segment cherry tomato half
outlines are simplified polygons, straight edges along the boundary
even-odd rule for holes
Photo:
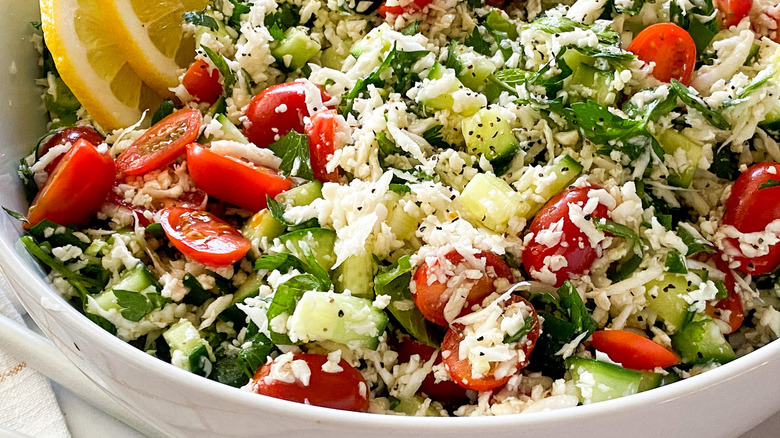
[[[726,29],[727,28],[738,25],[741,21],[743,19],[748,16],[753,4],[753,0],[718,0],[716,4],[721,14],[722,21]]]
[[[432,371],[425,378],[419,390],[432,399],[441,403],[457,405],[464,403],[468,400],[466,389],[449,380],[437,383]],[[412,355],[418,355],[420,362],[427,362],[436,351],[434,348],[410,338],[404,338],[398,349],[398,363],[408,363]],[[441,354],[439,353],[433,365],[440,364],[442,361]]]
[[[202,118],[199,110],[184,108],[164,118],[149,129],[130,146],[117,157],[116,164],[119,171],[128,175],[139,175],[169,165],[185,152],[186,145],[196,140],[199,133]]]
[[[413,277],[416,287],[413,296],[416,305],[425,318],[434,323],[443,326],[448,326],[449,324],[444,315],[445,307],[453,294],[460,285],[449,288],[447,284],[453,276],[446,273],[448,282],[440,282],[438,278],[438,271],[442,269],[437,261],[430,265],[426,262],[417,269]],[[489,295],[495,291],[494,281],[500,278],[505,278],[511,283],[514,279],[510,268],[499,256],[491,252],[482,252],[475,254],[475,258],[484,260],[484,268],[479,265],[472,266],[473,262],[468,261],[457,251],[453,250],[444,256],[455,271],[466,269],[478,269],[483,271],[482,277],[476,280],[465,280],[472,284],[460,315],[471,313],[471,307],[479,304]]]
[[[444,363],[454,382],[465,388],[480,391],[488,391],[505,385],[510,379],[515,374],[528,364],[528,360],[531,354],[540,334],[540,325],[536,311],[528,301],[518,295],[512,295],[501,303],[505,313],[510,309],[517,311],[529,308],[532,319],[530,331],[521,339],[513,345],[518,349],[519,360],[514,364],[510,373],[501,377],[497,377],[493,374],[496,370],[496,364],[491,364],[490,372],[479,377],[474,377],[472,371],[472,364],[468,357],[459,359],[460,343],[465,339],[466,327],[461,324],[453,324],[448,331],[443,341],[441,349]]]
[[[55,146],[64,145],[68,143],[74,145],[79,139],[83,139],[96,146],[102,143],[105,139],[95,129],[89,126],[75,126],[61,129],[55,132],[38,151],[38,159],[44,155]],[[44,170],[50,175],[65,154],[62,154],[46,165]]]
[[[278,194],[291,188],[291,182],[274,170],[214,153],[207,148],[196,143],[191,143],[187,148],[187,163],[190,175],[196,186],[215,198],[228,202],[253,212],[266,208],[266,195],[274,197]]]
[[[628,51],[633,52],[638,58],[646,63],[654,62],[655,66],[651,74],[660,81],[667,82],[674,78],[686,85],[690,84],[696,61],[696,46],[688,32],[673,23],[658,23],[647,27],[638,34],[628,47]]]
[[[620,330],[601,330],[593,333],[591,345],[596,349],[608,355],[610,359],[621,364],[626,368],[637,370],[651,370],[658,367],[667,368],[679,364],[680,360],[679,356],[647,338],[631,332]]]
[[[432,2],[434,0],[414,0],[414,1],[404,6],[397,5],[389,6],[385,3],[384,3],[377,9],[377,13],[384,18],[388,14],[400,15],[406,12],[415,12],[421,10]]]
[[[726,275],[723,282],[729,295],[726,298],[719,300],[713,304],[708,301],[705,311],[712,318],[726,321],[729,326],[729,332],[724,334],[734,333],[741,326],[744,320],[744,311],[741,298],[735,291],[735,280],[733,275],[727,264],[724,262],[720,253],[717,253],[710,256],[714,261],[717,268]]]
[[[46,182],[34,199],[28,211],[27,220],[33,225],[44,219],[63,225],[77,224],[84,225],[100,207],[112,187],[116,172],[114,162],[108,154],[101,153],[88,141],[80,138],[63,157],[49,176]]]
[[[538,212],[528,229],[528,233],[533,233],[534,237],[523,249],[522,262],[528,273],[534,278],[557,287],[572,275],[578,275],[589,269],[597,257],[597,250],[592,246],[587,236],[570,218],[570,205],[574,204],[582,208],[589,202],[595,202],[598,198],[590,198],[588,194],[598,188],[586,186],[566,189],[552,199]],[[609,217],[607,207],[600,202],[590,214],[585,215],[585,219],[591,221],[596,219]],[[550,242],[545,241],[541,242],[537,241],[541,232],[555,234],[560,233],[559,238],[552,238]],[[565,263],[554,260],[557,256],[565,259]],[[550,281],[550,273],[555,275],[554,283]],[[561,229],[552,232],[557,226]]]
[[[182,193],[178,198],[157,198],[153,199],[151,209],[135,205],[125,200],[124,196],[119,193],[122,191],[115,187],[110,191],[110,192],[105,202],[117,208],[123,209],[130,213],[135,213],[135,216],[141,226],[148,226],[152,222],[144,215],[148,211],[155,212],[163,208],[172,207],[180,207],[198,210],[204,210],[206,206],[206,192],[196,188],[194,190]]]
[[[174,247],[190,258],[205,265],[214,266],[225,266],[234,263],[242,258],[251,247],[251,243],[236,229],[222,220],[208,212],[180,207],[170,207],[162,210],[160,221],[164,231]]]
[[[763,232],[771,222],[780,218],[780,185],[772,185],[780,182],[780,163],[770,163],[766,162],[752,165],[739,176],[732,187],[730,195],[726,203],[722,224],[732,226],[741,233]],[[780,264],[780,244],[771,245],[768,249],[768,253],[762,256],[750,258],[742,255],[737,239],[728,238],[721,244],[731,247],[726,253],[734,260],[740,263],[737,269],[744,273],[754,275],[761,275],[774,271]]]
[[[309,381],[305,383],[298,381],[288,382],[276,379],[271,376],[274,366],[279,366],[279,358],[265,364],[256,372],[252,382],[256,393],[299,403],[306,403],[318,406],[351,411],[366,411],[369,405],[367,384],[361,373],[342,358],[338,364],[342,371],[330,373],[322,370],[323,366],[328,360],[327,355],[315,354],[294,354],[292,360],[304,360],[308,366],[310,373]]]
[[[190,66],[182,79],[182,84],[196,102],[214,103],[223,92],[222,86],[219,81],[220,75],[218,69],[211,66],[205,60],[199,59]]]
[[[326,167],[330,157],[332,156],[336,149],[337,134],[341,128],[341,122],[340,117],[335,110],[324,110],[316,113],[312,116],[309,123],[304,127],[309,140],[310,156],[310,160],[314,178],[323,182],[338,182],[339,175],[337,170],[328,172]]]
[[[245,111],[246,120],[243,125],[245,134],[250,141],[261,148],[267,146],[284,136],[291,131],[304,133],[304,117],[310,116],[309,110],[306,104],[306,84],[302,82],[288,82],[269,87],[253,97]],[[322,102],[332,99],[326,92],[320,89]]]

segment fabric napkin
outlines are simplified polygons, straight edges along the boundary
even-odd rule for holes
[[[29,367],[21,360],[15,358],[0,348],[0,427],[34,437],[57,438],[70,438],[70,434],[59,406],[49,383],[45,377]],[[18,303],[6,278],[0,274],[0,313],[18,323],[24,325],[20,312],[14,305]]]

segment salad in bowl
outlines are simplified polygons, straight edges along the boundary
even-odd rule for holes
[[[23,246],[48,269],[50,283],[96,324],[149,355],[218,382],[263,395],[342,410],[417,416],[488,416],[565,408],[628,396],[707,372],[780,337],[777,267],[780,263],[780,114],[778,6],[762,0],[711,2],[579,0],[569,3],[434,0],[340,1],[206,1],[130,7],[119,1],[43,0],[39,44],[44,76],[40,81],[51,129],[19,164],[19,175],[31,205],[25,214],[8,212],[24,223]],[[103,18],[117,25],[96,33]]]

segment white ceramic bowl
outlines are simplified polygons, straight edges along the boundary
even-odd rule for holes
[[[18,222],[0,213],[0,266],[15,288],[23,304],[40,327],[69,359],[97,384],[127,408],[158,428],[176,437],[322,436],[453,437],[555,436],[564,435],[617,437],[736,436],[762,421],[780,408],[780,342],[775,342],[745,357],[701,375],[658,389],[617,400],[557,411],[496,417],[468,418],[413,418],[352,413],[297,404],[244,392],[188,373],[143,353],[95,326],[52,290],[45,280],[43,271],[17,244],[21,229]],[[0,56],[6,67],[0,74],[3,79],[0,98],[0,205],[22,213],[26,208],[16,170],[18,159],[29,152],[45,129],[38,90],[32,85],[37,73],[36,56],[30,43],[30,21],[38,20],[37,2],[33,0],[13,2],[6,0],[0,22],[3,43],[0,47]]]

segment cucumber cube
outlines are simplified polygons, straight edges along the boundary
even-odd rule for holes
[[[255,240],[260,241],[265,237],[269,241],[281,235],[285,231],[285,226],[273,217],[268,209],[263,209],[256,213],[244,225],[241,230],[241,232],[245,237],[251,241]]]
[[[691,185],[693,178],[699,162],[702,156],[702,146],[680,133],[671,129],[663,132],[657,139],[666,154],[671,156],[671,163],[666,162],[670,168],[670,174],[667,179],[668,183],[673,186],[687,188]]]
[[[361,348],[376,349],[379,342],[378,338],[384,333],[388,318],[384,312],[373,307],[370,300],[357,297],[329,292],[307,291],[301,298],[297,305],[293,314],[287,321],[288,334],[293,341],[307,342],[316,341],[331,341],[344,344],[351,348]]]
[[[206,376],[210,373],[212,365],[208,357],[208,344],[206,340],[202,338],[199,331],[195,328],[191,322],[185,319],[181,319],[180,321],[174,324],[167,330],[163,333],[163,337],[169,346],[171,351],[171,361],[173,365],[194,373],[201,375]]]
[[[618,93],[610,90],[610,85],[614,77],[611,72],[598,69],[587,64],[580,64],[573,73],[571,79],[571,87],[584,99],[590,99],[604,106],[614,105]]]
[[[271,52],[276,59],[286,67],[292,70],[297,70],[304,66],[306,63],[320,51],[321,46],[304,32],[296,28],[292,27],[285,31],[283,38],[275,46]]]
[[[373,299],[374,297],[373,281],[374,275],[374,264],[373,255],[367,251],[362,251],[361,253],[353,255],[345,259],[343,263],[336,268],[334,272],[333,279],[335,290],[340,293],[344,292],[348,290],[352,296]]]
[[[650,281],[645,285],[646,293],[647,307],[653,311],[664,321],[667,331],[672,333],[684,327],[693,317],[693,313],[689,311],[689,304],[684,298],[690,291],[690,287],[684,275],[670,273],[666,273],[661,278]]]
[[[315,180],[283,192],[275,197],[278,202],[293,206],[303,206],[311,204],[316,199],[322,198],[322,183]]]
[[[278,238],[288,251],[296,257],[302,260],[306,260],[308,253],[312,254],[319,265],[327,271],[330,271],[335,263],[336,259],[334,252],[334,247],[336,239],[336,232],[332,230],[321,228],[306,228],[308,229],[297,230],[283,235]]]
[[[495,166],[502,166],[508,164],[514,157],[519,149],[519,143],[513,132],[509,121],[503,111],[499,109],[483,108],[478,111],[472,116],[463,120],[462,129],[467,151],[474,155],[483,154]]]
[[[494,64],[486,58],[480,57],[476,57],[469,62],[463,62],[463,68],[458,75],[458,79],[467,87],[474,91],[480,92],[483,91],[488,83],[489,76],[495,72],[496,68]]]
[[[491,174],[479,173],[466,186],[460,197],[461,204],[472,218],[486,227],[494,231],[501,231],[505,230],[510,220],[516,213],[519,200],[518,194],[503,180]]]
[[[624,368],[617,365],[592,359],[573,356],[565,359],[565,366],[571,377],[581,403],[588,404],[618,398],[638,393],[643,379],[642,373]]]
[[[541,168],[532,168],[524,173],[522,177],[512,185],[519,191],[521,202],[518,208],[518,214],[525,219],[530,219],[551,199],[574,181],[582,173],[583,166],[568,155],[561,155],[550,164]]]
[[[683,364],[700,364],[709,362],[726,363],[736,358],[736,354],[721,332],[717,323],[709,316],[697,314],[693,321],[688,324],[672,336],[672,346],[680,355]]]

